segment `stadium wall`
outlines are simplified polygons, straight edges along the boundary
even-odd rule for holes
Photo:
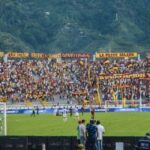
[[[0,150],[76,150],[77,142],[76,137],[37,137],[33,136],[25,137],[6,136],[4,137],[0,137]],[[138,141],[141,137],[104,137],[104,142],[103,140],[105,150],[116,150],[120,145],[120,149],[118,150],[131,150],[135,149],[135,147]]]

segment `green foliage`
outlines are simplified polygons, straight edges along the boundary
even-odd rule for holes
[[[4,50],[9,52],[10,51],[14,51],[18,52],[23,51],[21,52],[25,51],[26,51],[26,52],[30,50],[30,48],[26,45],[28,44],[24,44],[19,38],[15,37],[8,33],[4,33],[0,32],[0,48],[2,52]]]
[[[147,52],[150,46],[150,4],[149,0],[135,1],[137,0],[113,0],[109,1],[103,0],[58,0],[12,0],[0,0],[0,49],[3,50],[26,51],[49,52],[60,51],[64,52],[69,51],[86,51],[91,52],[98,51],[102,49],[107,50],[112,49],[112,51],[120,50],[124,51],[143,50],[143,52]]]

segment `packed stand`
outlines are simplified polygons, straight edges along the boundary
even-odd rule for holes
[[[124,74],[141,73],[150,72],[150,63],[148,59],[138,60],[134,59],[100,60],[87,62],[76,60],[69,60],[60,62],[46,60],[42,59],[38,60],[20,59],[13,59],[3,63],[3,60],[0,60],[0,99],[4,101],[8,100],[13,103],[15,102],[19,102],[39,100],[55,101],[56,94],[60,99],[69,99],[75,98],[80,105],[84,99],[94,103],[95,92],[99,84],[99,89],[102,101],[107,101],[122,100],[124,97],[127,100],[137,100],[141,98],[148,103],[150,102],[150,82],[149,78],[145,79],[138,78],[116,79],[99,80],[99,75],[107,75],[112,76],[115,74]]]

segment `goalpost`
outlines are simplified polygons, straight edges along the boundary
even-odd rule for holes
[[[6,106],[6,103],[4,103],[0,102],[0,135],[5,135],[6,137],[7,133],[7,115],[6,108],[7,110]]]

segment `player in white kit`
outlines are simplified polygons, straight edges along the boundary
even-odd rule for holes
[[[75,116],[78,121],[79,119],[79,115],[78,108],[76,106],[74,109]]]
[[[66,121],[67,121],[67,110],[64,106],[63,113],[63,120]]]

